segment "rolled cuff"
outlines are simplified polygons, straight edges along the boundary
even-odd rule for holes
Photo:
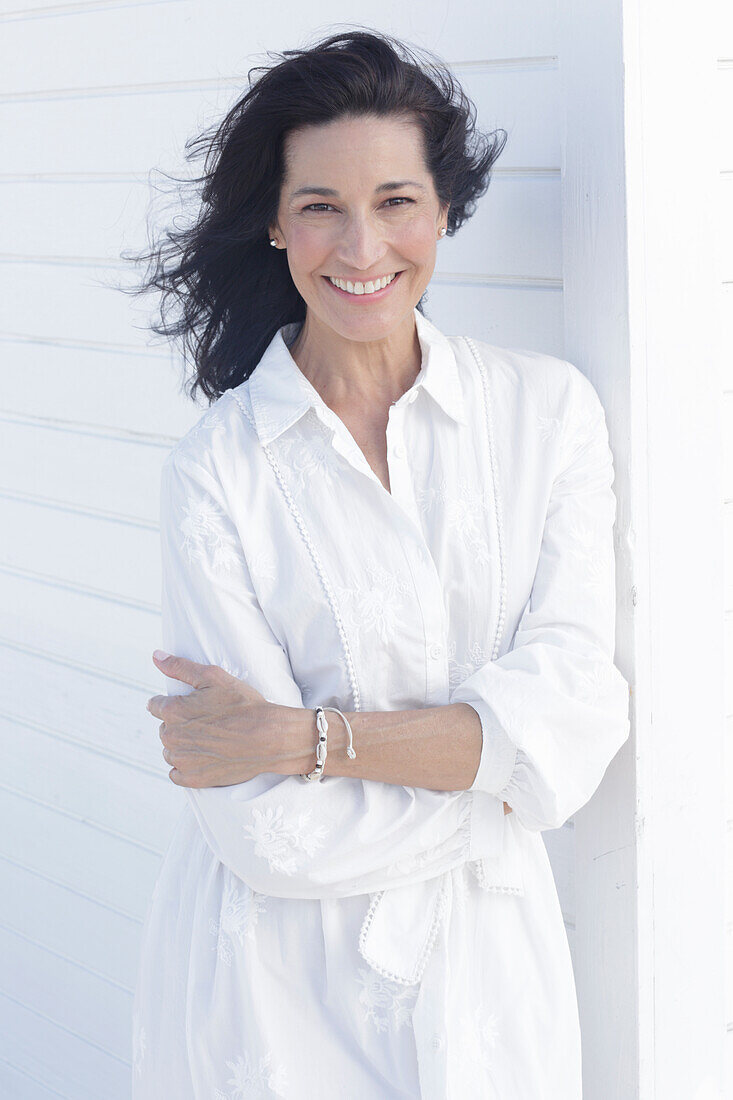
[[[483,740],[479,765],[476,775],[468,790],[480,791],[499,796],[509,782],[515,769],[517,758],[517,747],[510,739],[499,723],[491,707],[482,700],[463,700],[475,709],[481,722]]]

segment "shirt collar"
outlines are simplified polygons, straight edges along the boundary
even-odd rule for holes
[[[250,376],[249,387],[252,408],[260,441],[266,445],[287,429],[311,407],[316,408],[328,423],[332,417],[332,412],[302,372],[291,355],[287,344],[293,340],[300,326],[298,321],[279,327]],[[458,423],[466,423],[464,399],[459,370],[454,350],[446,336],[415,307],[414,312],[418,337],[423,355],[422,367],[411,389],[422,386],[445,412]]]

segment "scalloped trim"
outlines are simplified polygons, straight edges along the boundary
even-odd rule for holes
[[[366,953],[366,939],[377,909],[386,892],[382,890],[374,896],[367,911],[359,934],[358,949],[365,961],[376,971],[384,977],[397,983],[407,985],[416,984],[421,980],[440,928],[449,908],[450,872],[445,872],[443,878],[444,880],[435,903],[431,925],[420,953],[412,976],[406,977],[382,966]]]
[[[352,652],[334,594],[322,563],[299,510],[285,482],[279,465],[269,445],[260,443],[264,451],[301,536],[311,557],[327,598],[341,642],[351,691],[354,711],[361,711],[361,697]],[[257,435],[256,424],[253,415],[240,398],[239,394],[232,390],[234,398]]]
[[[472,859],[470,862],[471,869],[481,888],[487,892],[498,893],[510,893],[524,895],[524,876],[521,870],[517,876],[518,886],[502,886],[498,883],[489,881],[483,859]]]
[[[487,892],[494,892],[520,895],[524,895],[525,891],[523,884],[514,886],[508,885],[501,885],[489,882],[487,878],[485,865],[483,859],[470,861],[470,865],[481,889]]]

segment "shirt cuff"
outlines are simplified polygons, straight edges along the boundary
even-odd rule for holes
[[[483,739],[480,760],[477,772],[469,790],[483,791],[495,795],[504,790],[514,771],[517,759],[517,747],[510,739],[499,723],[491,707],[482,700],[474,701],[462,700],[474,708],[480,717]]]
[[[502,850],[505,824],[503,801],[495,796],[476,790],[471,793],[470,830],[467,859],[472,861],[488,857],[493,858],[500,857]]]

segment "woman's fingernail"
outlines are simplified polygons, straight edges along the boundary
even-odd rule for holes
[[[172,655],[162,650],[156,649],[153,653],[153,657],[157,660],[161,661],[166,659]]]

